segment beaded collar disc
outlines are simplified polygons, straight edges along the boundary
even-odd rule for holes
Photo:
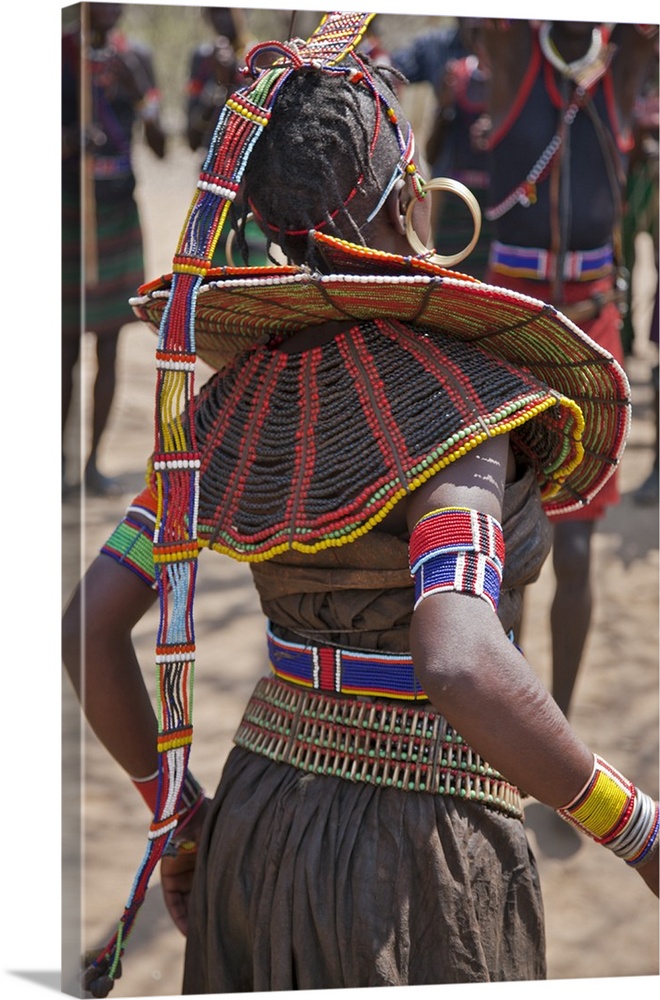
[[[354,245],[317,232],[313,237],[332,273],[322,275],[297,266],[211,269],[198,291],[195,320],[198,355],[213,368],[221,371],[243,353],[291,335],[304,328],[334,320],[394,319],[474,344],[479,349],[532,375],[558,395],[577,402],[584,416],[580,462],[571,459],[571,468],[561,483],[541,484],[547,514],[552,515],[578,508],[594,496],[618,464],[628,436],[631,410],[629,385],[625,374],[614,358],[551,305],[507,289],[481,283],[470,276],[439,267],[419,257],[402,257]],[[136,316],[157,330],[170,298],[171,276],[165,276],[144,285],[131,301]],[[544,417],[551,429],[552,416]]]

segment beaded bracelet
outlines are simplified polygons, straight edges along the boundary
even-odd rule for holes
[[[557,810],[561,817],[613,852],[632,866],[641,866],[650,860],[658,846],[659,811],[657,803],[634,785],[601,757],[594,755],[594,765],[591,776],[583,788],[571,802]]]
[[[432,594],[449,591],[468,593],[482,598],[488,602],[493,610],[497,610],[504,563],[505,549],[502,528],[498,521],[490,515],[469,508],[448,507],[435,510],[422,517],[412,529],[409,546],[410,570],[415,582],[415,606]]]
[[[181,830],[186,823],[190,820],[203,801],[205,794],[203,789],[191,773],[187,770],[182,788],[179,803],[177,831]],[[152,813],[155,813],[157,804],[159,781],[159,772],[155,771],[152,775],[142,778],[130,778]]]

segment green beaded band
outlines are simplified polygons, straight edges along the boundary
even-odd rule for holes
[[[294,687],[277,678],[263,678],[257,684],[234,739],[236,745],[279,762],[287,763],[301,770],[357,782],[470,800],[520,819],[523,815],[520,792],[482,759],[452,728],[444,717],[435,711],[391,702],[351,698],[337,698]]]
[[[100,550],[127,567],[151,587],[155,587],[155,575],[153,553],[153,529],[133,520],[127,515],[117,526]]]

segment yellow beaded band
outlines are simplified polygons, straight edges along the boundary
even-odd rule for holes
[[[590,778],[578,795],[567,805],[557,810],[560,816],[633,866],[641,865],[650,859],[657,847],[659,819],[658,806],[655,802],[601,757],[594,755],[594,766]]]

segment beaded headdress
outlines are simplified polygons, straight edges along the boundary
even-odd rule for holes
[[[394,113],[356,50],[374,14],[350,12],[328,12],[307,41],[267,42],[256,45],[247,56],[246,76],[253,78],[247,87],[232,94],[222,108],[173,260],[172,284],[160,326],[156,357],[156,429],[153,462],[158,491],[158,509],[154,541],[154,555],[160,600],[160,618],[156,651],[160,712],[158,736],[159,778],[157,802],[144,855],[115,935],[93,962],[86,976],[87,987],[97,996],[106,996],[119,973],[119,962],[153,872],[177,826],[181,796],[192,740],[191,702],[195,642],[192,610],[198,553],[197,524],[200,461],[191,417],[194,389],[196,305],[199,289],[211,266],[214,251],[256,141],[267,126],[278,94],[291,74],[303,69],[350,76],[357,85],[364,84],[372,91],[379,113],[384,113],[395,130],[402,155],[390,185],[406,170],[412,175],[417,196],[422,197],[412,161],[412,135],[403,136]]]

